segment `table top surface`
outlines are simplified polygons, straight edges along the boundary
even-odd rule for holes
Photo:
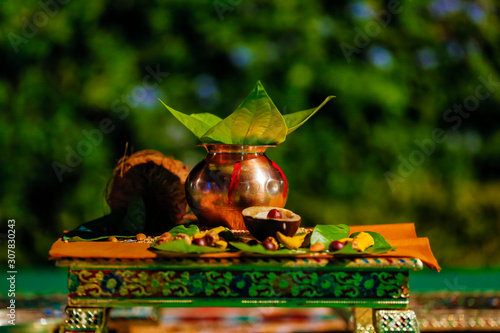
[[[440,268],[430,248],[429,240],[424,237],[417,237],[414,224],[409,222],[400,224],[392,224],[365,226],[351,226],[351,232],[364,231],[373,231],[382,234],[386,239],[396,250],[380,254],[357,256],[340,256],[330,253],[310,253],[292,256],[268,256],[258,255],[241,252],[226,252],[201,254],[161,253],[150,250],[150,244],[146,243],[78,242],[64,242],[60,240],[56,241],[49,252],[51,259],[56,260],[59,266],[94,265],[110,265],[129,266],[133,265],[152,266],[201,265],[256,265],[263,266],[267,265],[292,266],[302,265],[309,266],[332,266],[356,268],[373,266],[382,267],[394,267],[420,270],[423,263],[439,272]]]

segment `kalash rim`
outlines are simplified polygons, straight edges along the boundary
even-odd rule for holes
[[[194,146],[205,147],[208,153],[233,153],[248,154],[263,153],[269,148],[276,147],[279,145],[254,145],[234,144],[212,143],[201,143]]]

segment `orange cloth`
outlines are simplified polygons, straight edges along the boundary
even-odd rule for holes
[[[400,224],[389,224],[358,226],[350,226],[351,232],[366,231],[372,231],[377,232],[384,236],[391,245],[397,247],[397,250],[382,254],[373,255],[376,257],[406,257],[417,258],[421,260],[431,268],[440,271],[440,267],[432,252],[428,238],[422,237],[417,237],[414,224],[412,223],[402,223]],[[67,257],[72,258],[108,258],[131,259],[142,259],[157,258],[156,253],[148,250],[150,244],[145,243],[105,242],[70,242],[66,243],[59,239],[53,244],[49,253],[52,259]],[[233,254],[227,254],[227,256],[236,256]]]
[[[368,225],[354,226],[350,226],[350,231],[351,233],[363,231],[371,231],[376,232],[382,235],[388,241],[393,240],[413,238],[417,238],[415,227],[413,223],[400,223],[398,224],[390,224]]]
[[[52,246],[49,252],[51,259],[64,257],[77,258],[108,258],[131,259],[140,259],[155,258],[158,256],[153,252],[148,250],[151,244],[145,243],[108,242],[65,242],[60,239],[52,245]]]
[[[417,237],[414,224],[412,223],[401,223],[399,224],[383,224],[379,225],[351,226],[350,229],[351,233],[361,231],[373,231],[381,234],[392,246],[397,247],[397,250],[386,253],[374,255],[378,257],[406,257],[417,258],[432,268],[439,272],[441,268],[438,263],[432,252],[429,241],[427,237]]]

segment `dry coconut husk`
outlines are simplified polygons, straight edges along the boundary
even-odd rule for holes
[[[144,201],[146,214],[146,233],[151,235],[158,234],[171,229],[175,225],[182,223],[183,217],[187,211],[184,183],[189,173],[188,167],[180,161],[167,157],[155,150],[142,150],[131,155],[122,157],[118,162],[114,170],[113,177],[108,185],[107,201],[112,211],[122,211],[126,210],[133,195],[140,194]]]

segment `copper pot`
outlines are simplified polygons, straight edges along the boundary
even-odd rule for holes
[[[201,144],[206,148],[208,153],[204,160],[199,163],[191,170],[185,184],[187,202],[202,225],[211,226],[226,226],[232,229],[246,230],[241,213],[243,209],[252,206],[263,206],[284,207],[288,196],[288,185],[285,175],[279,167],[265,155],[266,149],[273,146],[262,146],[215,144]]]

